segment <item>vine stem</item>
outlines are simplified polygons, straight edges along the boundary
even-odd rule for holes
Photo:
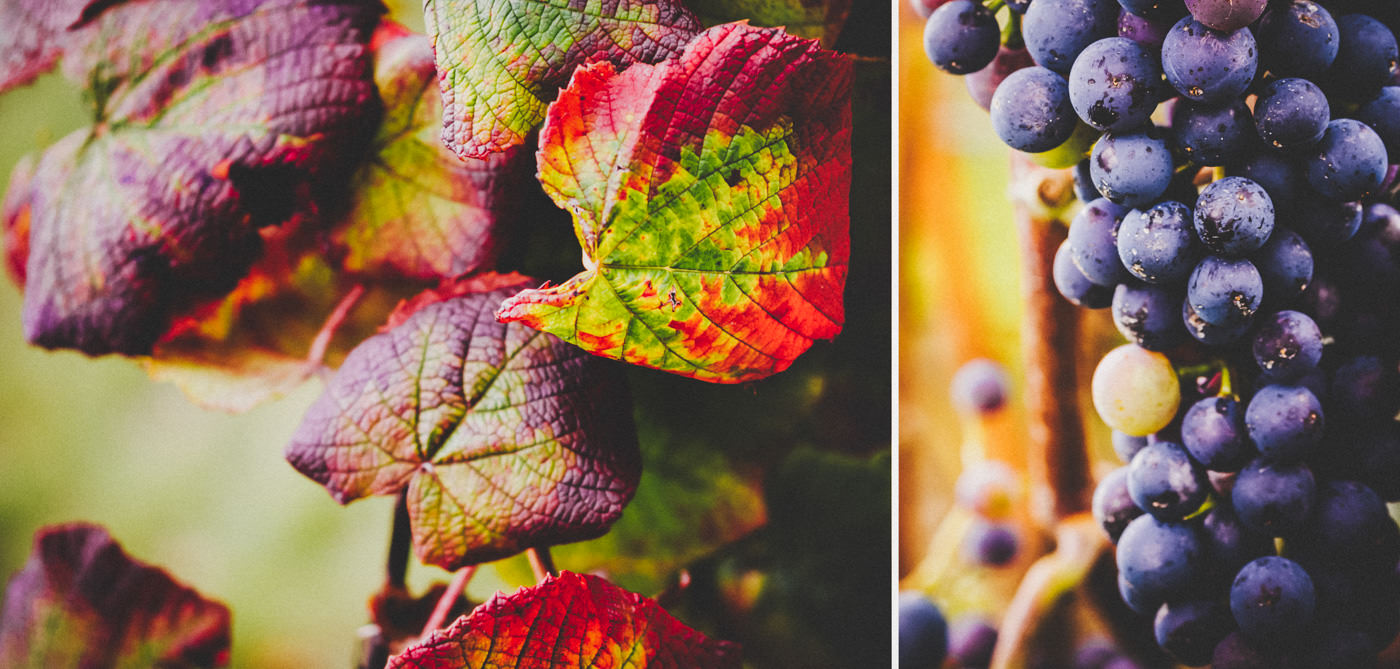
[[[1067,594],[1084,582],[1108,542],[1090,513],[1091,478],[1084,431],[1077,401],[1077,358],[1079,314],[1074,306],[1060,297],[1052,279],[1053,258],[1067,231],[1057,220],[1066,172],[1037,168],[1024,156],[1016,153],[1011,166],[1011,192],[1036,196],[1019,198],[1014,207],[1022,266],[1023,321],[1021,329],[1025,374],[1025,401],[1028,418],[1028,466],[1033,510],[1039,512],[1041,521],[1053,530],[1056,541],[1053,551],[1035,560],[1022,578],[1003,618],[991,664],[992,669],[1019,669],[1028,666],[1033,647],[1063,654],[1069,652],[1063,636],[1073,631],[1054,628],[1067,623],[1054,613]],[[1046,657],[1057,666],[1068,663],[1066,657]],[[1059,643],[1041,643],[1054,635]]]
[[[537,582],[542,582],[548,576],[558,574],[548,547],[544,546],[531,548],[527,550],[527,557]]]
[[[477,565],[471,565],[459,569],[440,598],[425,625],[421,634],[422,639],[428,637],[433,631],[442,628],[454,605],[477,570]]]
[[[1015,210],[1021,252],[1023,305],[1022,340],[1026,384],[1025,401],[1029,420],[1028,467],[1034,495],[1040,498],[1049,497],[1049,505],[1034,504],[1032,508],[1050,511],[1046,524],[1089,510],[1091,484],[1085,437],[1078,406],[1077,359],[1079,314],[1077,308],[1059,295],[1052,278],[1053,257],[1066,235],[1066,227],[1046,214],[1037,215],[1027,203],[1018,203]],[[1053,180],[1065,178],[1064,172],[1037,168],[1026,157],[1017,155],[1012,162],[1012,192],[1035,192],[1047,199],[1039,209],[1050,210],[1052,204],[1045,195],[1063,190],[1047,186]],[[1016,184],[1027,179],[1040,181],[1033,190]]]
[[[335,333],[348,317],[349,313],[364,295],[365,287],[361,284],[355,284],[341,299],[315,336],[308,350],[307,361],[314,365],[321,363]]]
[[[389,587],[402,589],[406,587],[406,575],[412,538],[410,518],[408,512],[405,488],[397,497],[392,524],[390,545],[386,565],[386,582]]]

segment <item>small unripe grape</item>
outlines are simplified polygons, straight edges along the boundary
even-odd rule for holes
[[[1131,436],[1143,436],[1154,433],[1168,425],[1176,414],[1180,401],[1180,392],[1177,376],[1171,362],[1165,355],[1131,344],[1125,344],[1111,351],[1101,360],[1094,373],[1091,384],[1093,403],[1101,419],[1112,428]]]

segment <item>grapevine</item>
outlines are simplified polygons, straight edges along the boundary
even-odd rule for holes
[[[1395,210],[1400,149],[1396,37],[1400,14],[1392,2],[1035,0],[1026,3],[913,1],[925,58],[947,74],[962,75],[997,138],[1016,152],[1008,190],[1021,202],[1017,235],[1037,253],[1023,253],[1025,405],[1032,423],[1024,456],[983,443],[986,418],[964,419],[965,460],[994,450],[1023,463],[1035,517],[1023,526],[1056,538],[1050,549],[1022,558],[1013,597],[995,576],[954,578],[943,564],[957,560],[941,542],[973,542],[975,533],[939,528],[922,562],[903,578],[908,601],[942,601],[952,629],[989,606],[969,603],[969,588],[999,594],[1004,610],[990,667],[1064,666],[1096,648],[1096,634],[1141,666],[1393,666],[1400,623],[1400,531],[1387,504],[1396,502],[1400,351],[1392,334],[1400,317],[1400,213]],[[1073,324],[1075,318],[1040,303],[1048,297],[1084,310],[1089,331],[1109,322],[1119,335],[1092,345],[1087,399],[1073,386],[1080,346],[1045,332],[1045,322]],[[953,529],[971,509],[960,497],[942,523]],[[1079,433],[1081,406],[1087,419],[1111,430],[1111,456],[1101,427]],[[1073,203],[1054,197],[1056,180],[1073,183]],[[1045,432],[1040,416],[1058,417],[1059,436]],[[1063,385],[1046,394],[1046,370]],[[948,645],[957,666],[973,666]],[[1091,487],[1086,453],[1099,475]]]

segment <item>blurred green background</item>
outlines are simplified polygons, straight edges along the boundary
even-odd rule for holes
[[[885,3],[858,3],[837,49],[872,57],[859,63],[855,105],[852,258],[845,331],[833,343],[820,343],[788,371],[761,383],[720,387],[638,368],[630,371],[646,471],[637,497],[611,535],[554,550],[560,569],[604,569],[620,585],[651,596],[671,582],[679,565],[689,565],[693,585],[674,601],[673,612],[710,634],[744,643],[747,664],[757,667],[852,667],[889,665],[890,643],[891,252],[889,11]],[[0,282],[0,577],[7,578],[24,563],[36,528],[78,520],[102,524],[137,559],[164,567],[179,580],[231,606],[234,667],[349,667],[357,652],[356,629],[368,622],[367,601],[382,581],[394,500],[370,499],[342,507],[283,461],[281,450],[322,385],[314,380],[282,399],[238,416],[206,411],[187,401],[173,385],[151,382],[138,364],[114,357],[90,359],[73,352],[48,352],[25,344],[20,323],[21,292],[7,279]],[[15,161],[88,123],[78,89],[58,75],[0,97],[0,183],[6,183]],[[502,265],[559,281],[578,271],[578,250],[567,216],[535,193],[532,226]],[[467,591],[475,602],[531,579],[522,557],[481,569]],[[447,574],[414,563],[408,580],[417,591]],[[418,3],[390,3],[398,19],[421,31]],[[716,539],[740,533],[745,537],[718,547]]]

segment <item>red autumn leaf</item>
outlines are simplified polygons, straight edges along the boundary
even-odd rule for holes
[[[504,303],[497,317],[550,332],[593,353],[708,381],[737,384],[783,371],[816,340],[835,337],[844,320],[843,293],[849,254],[851,60],[781,31],[728,23],[705,31],[675,57],[656,65],[634,65],[619,73],[606,61],[578,69],[569,86],[550,107],[539,151],[540,181],[558,205],[572,212],[587,269],[561,285],[522,292]]]
[[[610,0],[606,2],[538,0],[425,0],[424,10],[428,31],[433,38],[446,112],[441,141],[464,158],[477,158],[524,143],[525,137],[544,120],[546,106],[576,67],[590,60],[607,59],[621,66],[636,62],[655,62],[674,54],[701,29],[697,19],[677,0]]]
[[[589,539],[605,533],[634,492],[640,476],[640,458],[624,371],[547,335],[521,326],[495,322],[490,314],[497,303],[530,281],[517,275],[488,275],[466,281],[413,306],[390,330],[366,339],[351,352],[294,434],[285,456],[296,469],[324,486],[341,504],[369,495],[395,495],[406,488],[415,550],[422,561],[449,569],[508,556],[530,547]]]
[[[164,570],[132,560],[102,527],[77,524],[44,528],[37,533],[33,552],[25,565],[8,583],[0,626],[0,667],[39,669],[86,668],[210,667],[227,665],[230,639],[230,613],[223,604],[203,598],[199,593],[174,581]]]
[[[379,107],[370,73],[369,32],[384,9],[376,2],[291,0],[182,2],[148,1],[89,5],[81,25],[65,34],[62,65],[69,76],[88,85],[95,112],[94,124],[65,138],[43,153],[25,189],[10,188],[6,199],[27,209],[30,228],[23,321],[29,341],[51,348],[75,348],[94,355],[111,352],[146,355],[177,313],[230,291],[261,252],[260,230],[314,210],[313,196],[340,181],[378,118]]]
[[[648,669],[740,668],[739,650],[734,644],[712,640],[681,623],[652,600],[616,587],[599,577],[566,572],[510,595],[500,594],[450,626],[391,659],[387,669],[566,669]]]

